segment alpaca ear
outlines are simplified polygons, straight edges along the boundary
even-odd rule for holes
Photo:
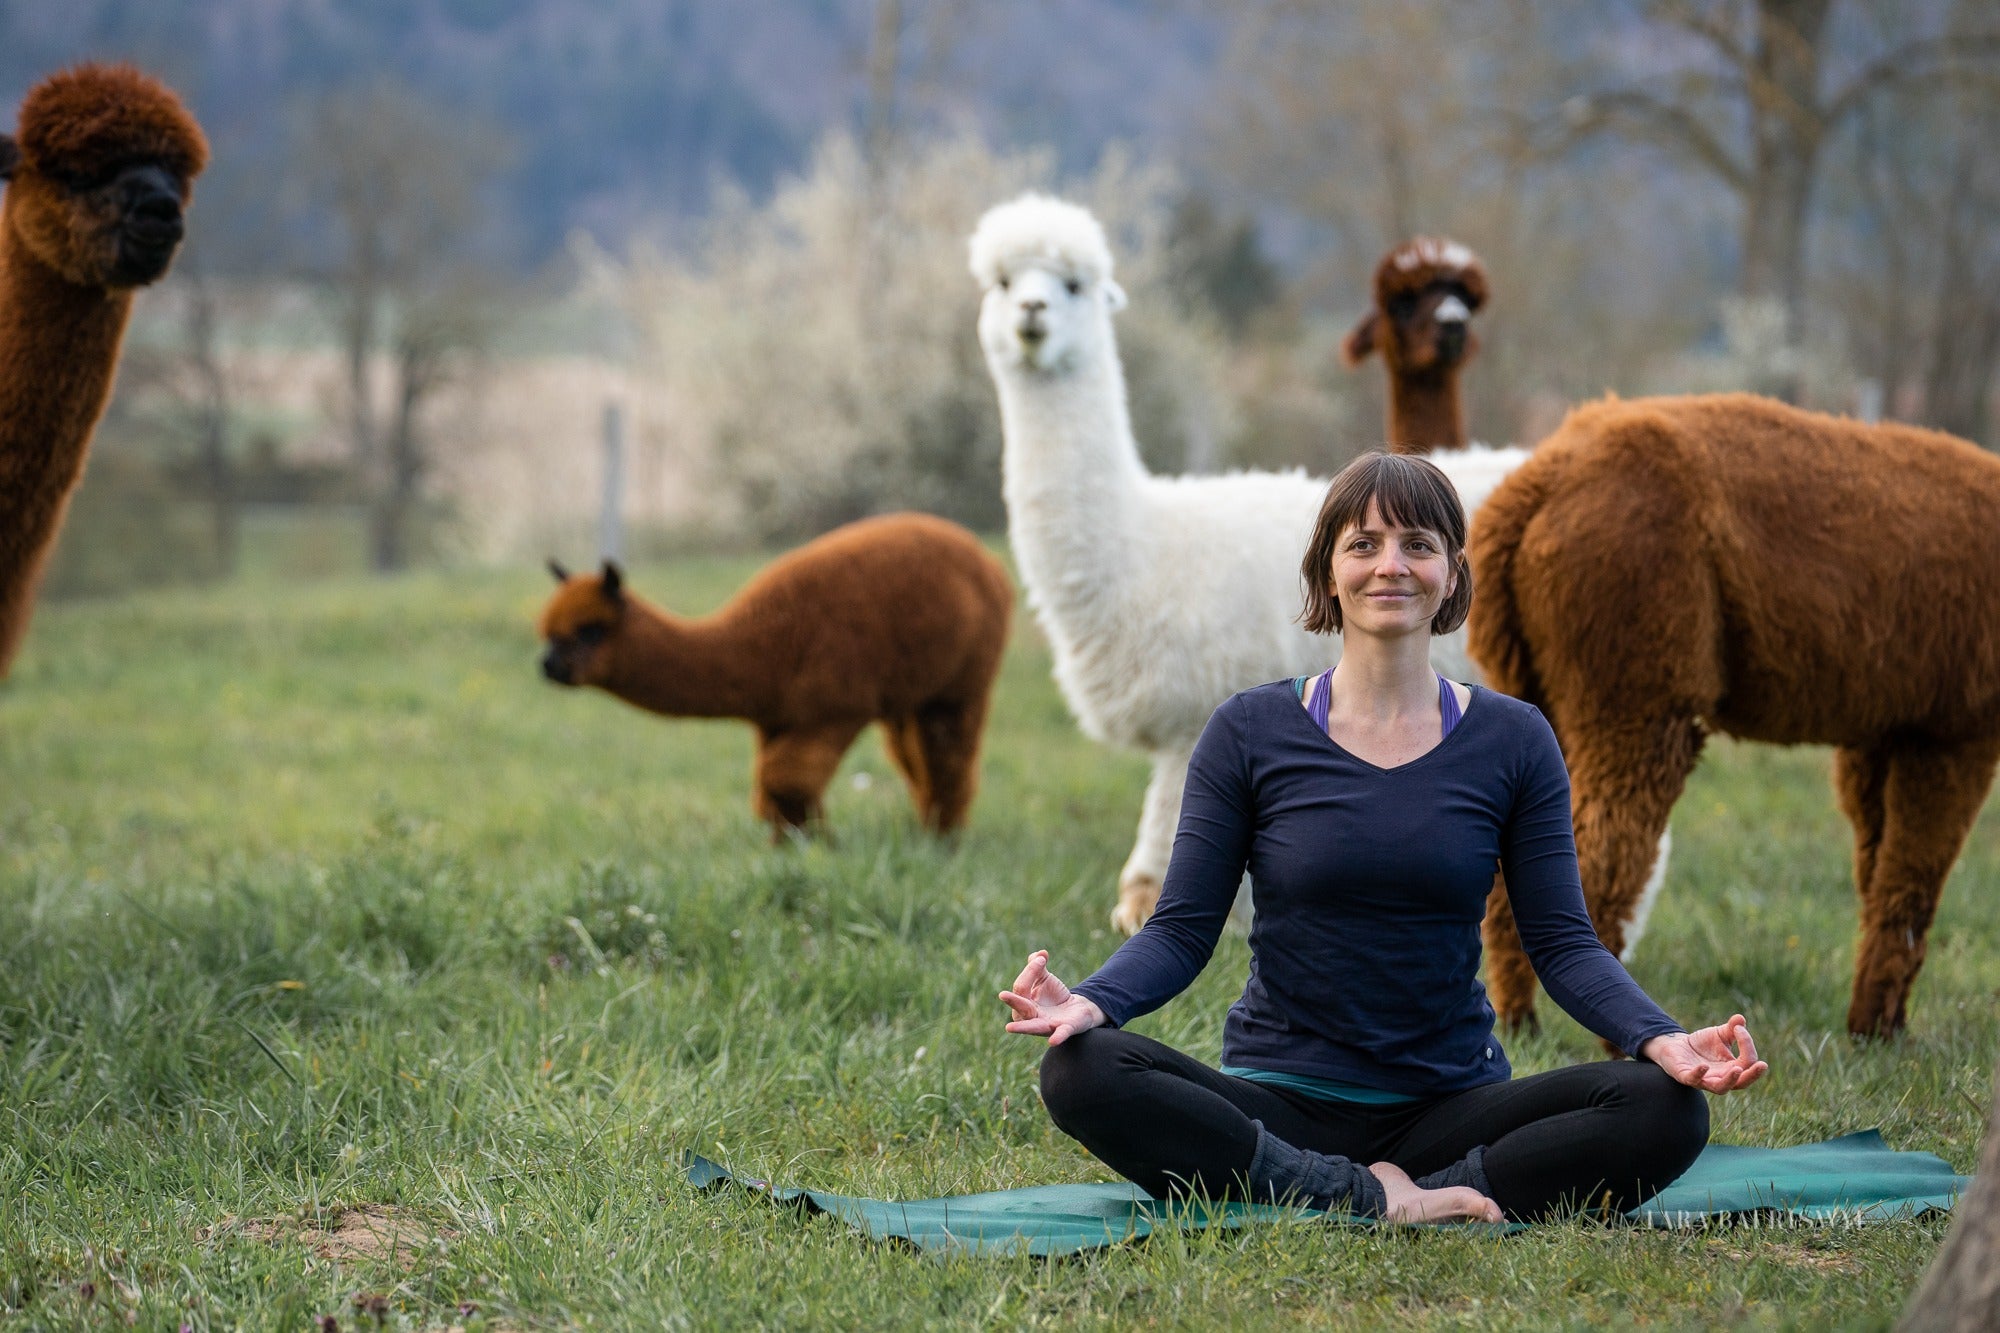
[[[1108,310],[1114,313],[1123,310],[1128,304],[1128,298],[1122,287],[1113,280],[1106,279],[1102,285]]]
[[[1343,360],[1350,366],[1358,365],[1375,350],[1379,316],[1376,310],[1370,309],[1344,339],[1341,348]]]
[[[564,583],[571,577],[569,572],[555,557],[550,557],[547,561],[547,568],[557,583]]]
[[[609,601],[616,602],[622,600],[622,589],[623,577],[621,567],[614,561],[607,559],[603,562],[601,578],[601,592]]]
[[[12,179],[22,159],[22,154],[14,139],[4,134],[0,134],[0,181],[7,181]]]

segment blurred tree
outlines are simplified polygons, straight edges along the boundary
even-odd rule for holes
[[[1991,148],[2000,132],[2000,89],[1969,89],[1951,101],[1950,113],[1954,131],[1942,202],[1935,210],[1937,268],[1928,334],[1929,354],[1924,377],[1923,418],[1935,427],[1994,446],[1991,411],[1996,369],[2000,369],[2000,303],[1993,294],[2000,289],[2000,162]]]
[[[1896,1333],[1985,1333],[1994,1327],[2000,1308],[2000,1081],[1996,1081],[1995,1099],[1973,1185],[1957,1203],[1950,1232],[1923,1281],[1909,1301]]]
[[[1050,155],[998,155],[974,137],[918,141],[897,158],[878,224],[895,246],[875,256],[853,242],[854,218],[875,186],[862,144],[838,133],[823,142],[810,168],[763,204],[741,199],[716,218],[689,254],[667,254],[641,246],[626,261],[585,253],[600,288],[625,304],[646,345],[640,372],[672,406],[670,430],[689,456],[712,461],[714,510],[734,534],[791,542],[861,516],[897,508],[925,509],[989,531],[1003,526],[1000,419],[975,332],[980,294],[966,270],[966,238],[984,209],[1027,188],[1056,185]],[[1212,321],[1187,319],[1169,289],[1165,233],[1180,183],[1164,170],[1137,167],[1114,151],[1090,178],[1068,182],[1064,191],[1099,215],[1112,239],[1119,278],[1133,301],[1117,320],[1135,430],[1153,467],[1174,471],[1216,460],[1235,423],[1222,384],[1226,348]]]
[[[1856,61],[1836,49],[1835,0],[1639,0],[1639,12],[1655,39],[1610,63],[1627,67],[1606,77],[1600,52],[1577,80],[1602,86],[1572,93],[1522,126],[1537,152],[1562,154],[1604,133],[1655,144],[1721,182],[1740,204],[1738,291],[1743,296],[1778,303],[1790,339],[1803,327],[1809,208],[1828,143],[1878,99],[1892,90],[1922,90],[1992,76],[2000,57],[2000,19],[1989,2],[1967,22],[1952,22],[1939,31],[1919,32],[1928,14],[1897,9],[1901,29]],[[1638,62],[1654,67],[1642,73],[1628,71]]]
[[[1262,251],[1255,220],[1246,216],[1225,222],[1210,194],[1196,190],[1183,196],[1176,205],[1167,233],[1171,284],[1187,308],[1214,316],[1234,339],[1243,339],[1254,316],[1276,303],[1283,288],[1278,270]]]
[[[231,406],[230,384],[223,363],[220,335],[221,315],[215,285],[197,254],[183,261],[186,314],[183,346],[192,381],[192,422],[198,468],[211,510],[211,530],[218,576],[226,578],[236,573],[240,533],[239,502],[228,436]]]
[[[484,194],[506,160],[507,148],[493,128],[423,99],[400,85],[383,83],[363,92],[339,92],[305,106],[296,130],[302,233],[310,243],[302,263],[334,305],[345,370],[344,410],[352,461],[368,492],[370,556],[374,568],[385,573],[406,567],[412,556],[412,525],[428,466],[424,410],[438,389],[491,334],[498,306],[488,295],[495,281],[495,214]]]

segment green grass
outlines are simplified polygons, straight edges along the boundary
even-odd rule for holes
[[[443,1328],[470,1302],[489,1327],[1061,1325],[1505,1327],[1884,1327],[1935,1251],[1943,1223],[1652,1234],[1572,1223],[1505,1240],[1282,1227],[1177,1238],[1065,1262],[931,1260],[739,1197],[696,1198],[676,1173],[686,1147],[784,1180],[852,1193],[914,1196],[1105,1176],[1040,1113],[1033,1042],[1005,1035],[994,992],[1038,944],[1075,978],[1113,947],[1105,922],[1146,772],[1140,759],[1092,746],[1069,723],[1033,628],[1020,625],[1002,680],[973,827],[954,850],[923,837],[875,740],[857,745],[831,795],[832,843],[772,850],[748,811],[748,729],[733,723],[665,722],[539,681],[530,624],[547,579],[530,570],[289,588],[273,584],[44,607],[0,704],[0,1328],[298,1328],[329,1312],[354,1328],[356,1294],[384,1296],[389,1327]],[[1843,1032],[1856,912],[1824,753],[1716,745],[1678,808],[1672,880],[1633,969],[1684,1020],[1748,1011],[1774,1069],[1762,1087],[1715,1103],[1718,1140],[1785,1144],[1878,1124],[1892,1143],[1972,1165],[2000,1038],[2000,838],[1990,809],[1949,884],[1904,1040],[1857,1046]],[[1197,986],[1141,1028],[1213,1060],[1246,952],[1232,935]],[[362,1205],[393,1205],[443,1239],[399,1258],[329,1258],[297,1235]],[[638,587],[684,610],[718,603],[753,563],[691,560],[635,571]],[[1597,1056],[1594,1041],[1544,1002],[1545,1032],[1512,1048],[1524,1072]],[[290,1219],[288,1239],[259,1238],[268,1219]]]

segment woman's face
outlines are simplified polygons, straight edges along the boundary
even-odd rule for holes
[[[1341,607],[1344,634],[1397,635],[1419,632],[1428,634],[1431,620],[1456,587],[1457,575],[1441,534],[1429,529],[1405,527],[1388,523],[1372,500],[1361,523],[1343,530],[1336,545],[1331,570],[1332,587]]]

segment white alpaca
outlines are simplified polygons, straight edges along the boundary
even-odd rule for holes
[[[998,390],[1004,429],[1003,474],[1011,547],[1032,604],[1053,649],[1055,677],[1082,728],[1091,738],[1145,750],[1154,760],[1135,845],[1121,873],[1113,925],[1130,934],[1151,914],[1167,867],[1190,750],[1214,708],[1239,688],[1325,669],[1338,655],[1338,642],[1308,634],[1296,623],[1301,604],[1299,565],[1328,483],[1299,471],[1168,478],[1147,473],[1133,437],[1111,315],[1125,304],[1102,228],[1088,210],[1031,193],[987,212],[971,239],[971,270],[984,290],[978,333]],[[1476,449],[1436,455],[1470,513],[1526,452]],[[1449,677],[1474,679],[1461,631],[1437,641],[1435,661]]]

